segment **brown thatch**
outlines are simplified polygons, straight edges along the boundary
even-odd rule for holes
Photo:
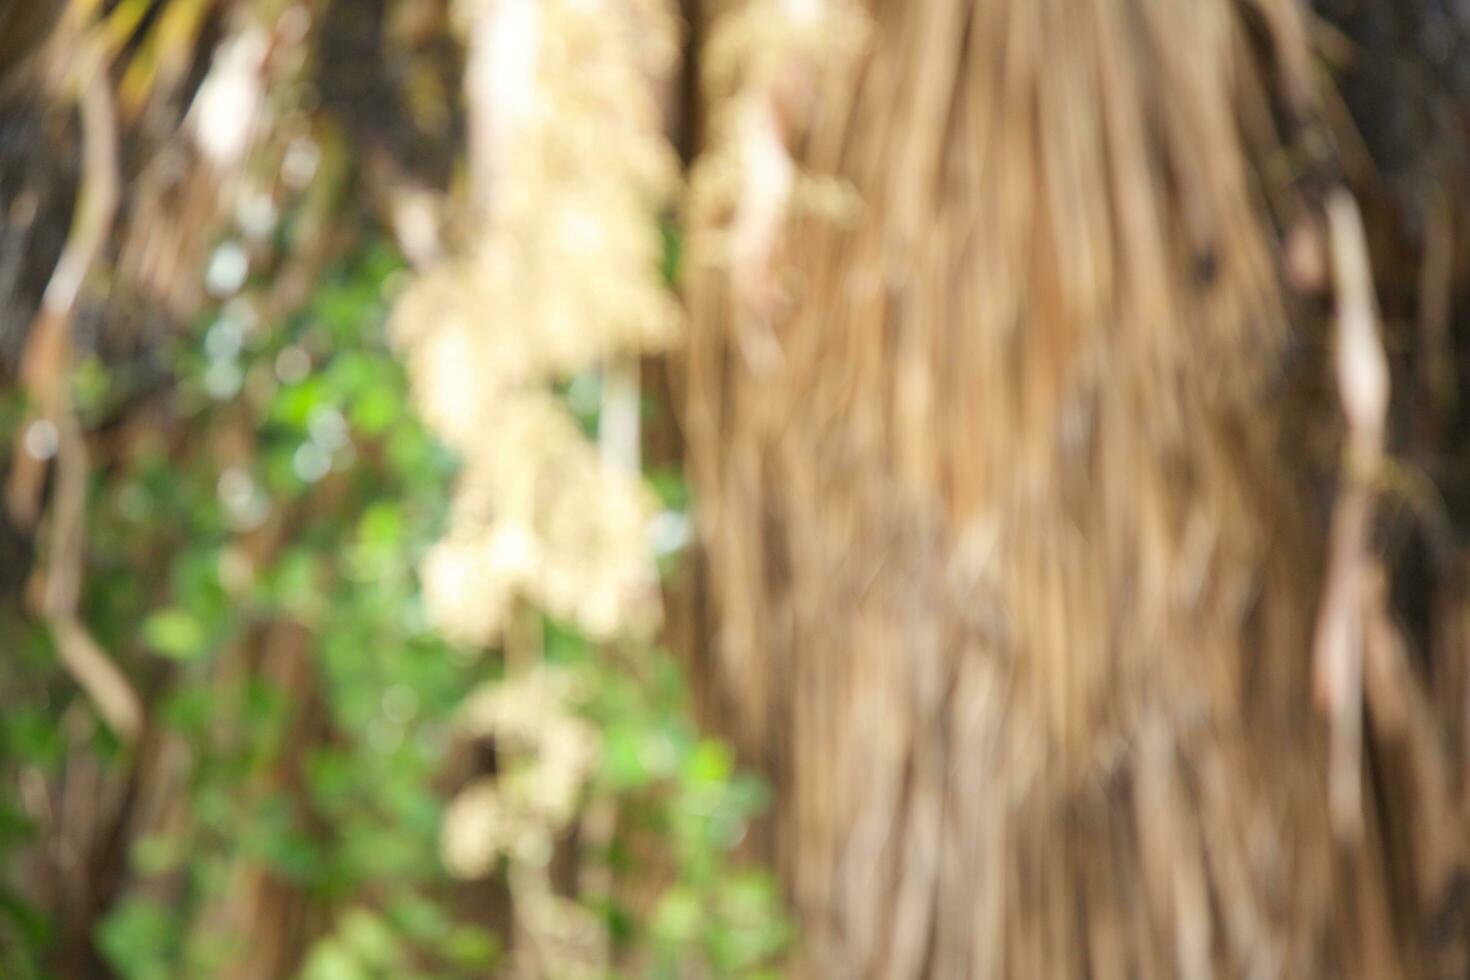
[[[1340,284],[1321,312],[1305,294],[1328,283],[1328,251],[1345,277],[1352,200],[1328,247],[1315,179],[1333,174],[1331,142],[1316,123],[1320,84],[1297,5],[1289,0],[872,0],[866,7],[773,1],[733,5],[707,51],[714,145],[695,186],[687,424],[704,525],[724,682],[745,747],[776,780],[775,851],[806,928],[808,971],[832,977],[1464,976],[1467,936],[1464,813],[1446,733],[1463,728],[1464,635],[1439,631],[1426,669],[1408,659],[1373,558],[1351,526],[1329,556],[1328,521],[1342,485],[1365,487],[1359,529],[1369,525],[1374,476],[1337,478],[1346,431],[1330,358],[1332,321],[1369,310]],[[1349,569],[1346,605],[1318,613],[1331,562]],[[857,212],[823,206],[835,179],[856,193]],[[1313,695],[1317,668],[1324,678],[1330,726]]]

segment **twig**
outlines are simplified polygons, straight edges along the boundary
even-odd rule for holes
[[[1316,696],[1327,715],[1330,730],[1329,803],[1332,822],[1338,837],[1351,840],[1361,833],[1361,756],[1365,610],[1371,566],[1370,540],[1376,501],[1376,484],[1382,465],[1384,428],[1389,396],[1389,377],[1386,358],[1377,331],[1377,312],[1365,235],[1357,205],[1349,193],[1340,188],[1329,194],[1326,204],[1337,306],[1337,324],[1334,369],[1348,431],[1344,455],[1344,486],[1334,510],[1328,548],[1327,577],[1314,640]]]
[[[79,98],[84,153],[82,182],[73,227],[45,291],[22,356],[19,379],[32,402],[26,427],[42,422],[58,425],[58,417],[69,410],[66,387],[70,365],[72,320],[83,281],[101,251],[116,212],[119,195],[116,119],[105,74],[100,69],[89,72]],[[47,459],[28,450],[24,438],[15,447],[7,496],[9,510],[19,526],[30,529],[38,519]]]
[[[143,726],[142,703],[126,678],[76,617],[85,555],[85,516],[88,461],[83,436],[74,412],[68,388],[72,349],[71,327],[80,291],[110,232],[120,197],[117,122],[106,75],[95,62],[86,68],[79,99],[84,158],[77,213],[70,236],[47,287],[22,362],[21,379],[32,399],[30,425],[49,423],[56,433],[56,488],[51,513],[41,611],[51,629],[61,663],[92,700],[101,716],[120,737],[134,740]],[[17,447],[6,497],[10,512],[21,527],[32,527],[38,519],[47,460],[28,451],[24,438]]]

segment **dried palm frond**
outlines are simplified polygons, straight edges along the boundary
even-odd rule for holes
[[[1335,840],[1327,802],[1328,745],[1310,693],[1312,635],[1327,554],[1318,503],[1343,423],[1314,378],[1277,385],[1288,340],[1319,351],[1326,335],[1282,286],[1280,218],[1309,206],[1279,160],[1322,154],[1306,35],[1295,3],[940,0],[930,3],[751,0],[715,24],[708,86],[726,119],[692,188],[689,434],[719,621],[717,641],[746,746],[778,778],[776,849],[809,931],[812,972],[842,977],[1327,975],[1417,976],[1426,964],[1425,921],[1402,909],[1441,907],[1463,852],[1396,839],[1370,807],[1357,842]],[[800,207],[800,186],[851,186],[862,204],[855,220]],[[1438,840],[1463,838],[1461,818],[1441,806]],[[744,48],[752,23],[782,39]],[[867,38],[812,50],[801,37]],[[1445,778],[1428,763],[1420,786]]]

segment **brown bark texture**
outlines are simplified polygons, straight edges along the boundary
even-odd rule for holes
[[[1464,799],[1467,636],[1454,494],[1455,412],[1425,389],[1414,363],[1457,368],[1451,297],[1464,297],[1450,176],[1435,172],[1427,230],[1403,209],[1397,173],[1373,166],[1374,133],[1337,93],[1329,54],[1375,52],[1290,0],[874,0],[856,5],[758,1],[719,5],[702,58],[710,147],[695,169],[690,216],[686,430],[704,537],[719,678],[732,732],[776,786],[771,846],[804,927],[803,973],[833,977],[1465,977],[1470,933]],[[1360,398],[1386,362],[1393,380],[1387,422]],[[1354,254],[1359,199],[1378,283]]]

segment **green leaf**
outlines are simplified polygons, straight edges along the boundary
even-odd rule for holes
[[[702,912],[699,900],[692,890],[681,886],[674,886],[667,890],[658,903],[654,911],[651,925],[655,936],[661,941],[672,945],[688,942],[695,936],[700,924]]]
[[[52,924],[35,906],[4,886],[0,884],[0,927],[0,937],[13,936],[11,941],[22,948],[7,950],[5,942],[0,942],[0,975],[6,975],[3,968],[12,967],[19,969],[18,960],[32,961],[33,956],[38,958],[51,940],[54,930]],[[37,965],[32,964],[30,973],[22,976],[44,976]],[[15,959],[7,959],[7,953],[12,954]]]
[[[47,765],[58,762],[65,751],[60,729],[48,715],[38,708],[30,705],[20,705],[9,709],[0,718],[0,730],[3,734],[3,744],[6,753],[34,764]]]
[[[145,876],[150,876],[168,873],[182,866],[187,854],[187,844],[181,837],[157,834],[141,837],[132,846],[132,863],[139,873]]]
[[[340,942],[329,940],[318,944],[308,959],[302,973],[302,980],[373,980],[372,974]]]
[[[564,624],[548,618],[544,625],[544,644],[546,660],[556,664],[578,664],[587,661],[590,652],[588,644],[583,636]]]
[[[606,733],[604,749],[604,776],[614,789],[625,791],[641,787],[648,782],[650,775],[644,763],[640,733],[620,724]]]
[[[179,733],[191,737],[199,737],[207,728],[215,712],[214,700],[208,688],[200,686],[184,686],[167,698],[162,705],[160,716],[165,724]]]
[[[176,925],[165,909],[153,901],[135,898],[124,902],[104,920],[98,930],[97,941],[100,951],[116,971],[127,980],[166,980],[174,974],[169,967],[172,952]]]
[[[364,909],[356,909],[347,913],[339,930],[342,944],[354,953],[356,958],[366,965],[385,971],[400,965],[402,957],[401,942],[381,916]]]
[[[716,740],[706,739],[700,742],[690,757],[685,769],[686,776],[692,783],[722,783],[729,779],[734,769],[734,757],[730,747]]]
[[[166,657],[181,661],[197,660],[205,651],[207,637],[204,628],[197,618],[186,610],[175,607],[158,611],[148,617],[143,626],[143,640],[152,650]]]
[[[443,944],[444,957],[462,967],[484,969],[492,965],[499,952],[499,946],[494,936],[485,929],[466,925],[455,926]]]
[[[389,908],[389,914],[400,928],[415,941],[427,943],[437,943],[452,930],[452,925],[447,911],[440,905],[412,892],[404,892],[394,898]]]

